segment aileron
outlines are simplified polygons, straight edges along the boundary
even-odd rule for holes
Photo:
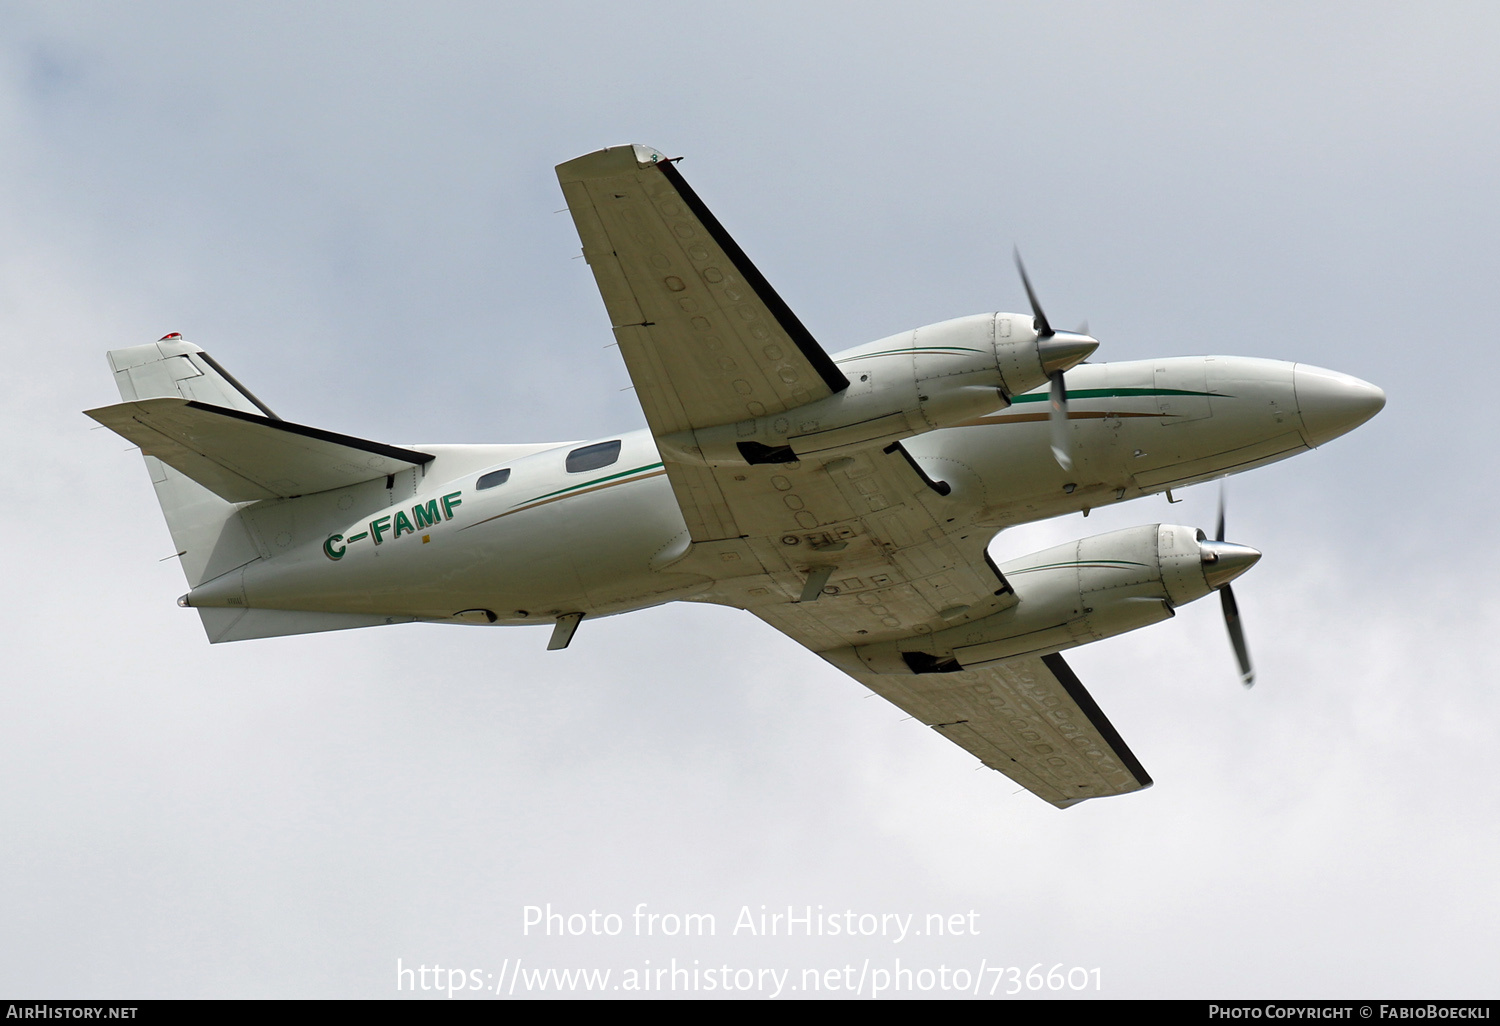
[[[1021,658],[972,670],[907,676],[875,674],[840,663],[840,668],[986,764],[1055,806],[1066,807],[1087,799],[1128,793],[1150,787],[1152,780],[1062,657],[1056,654]]]

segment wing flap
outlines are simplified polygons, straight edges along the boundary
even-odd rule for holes
[[[667,462],[663,464],[693,541],[712,541],[742,537],[745,533],[739,527],[713,471],[710,468]]]
[[[678,382],[673,382],[664,362],[671,356],[658,350],[658,340],[644,324],[614,326],[613,332],[630,375],[636,395],[649,424],[653,425],[689,423],[692,417],[677,389]]]
[[[717,486],[740,534],[761,540],[767,554],[760,563],[777,576],[784,599],[799,599],[812,575],[828,571],[822,595],[793,607],[770,605],[749,594],[742,603],[815,650],[907,637],[920,625],[932,630],[950,626],[956,617],[988,615],[1014,604],[1014,592],[985,557],[986,536],[960,523],[946,506],[950,500],[901,453],[878,451],[830,460],[804,459],[795,463],[716,469],[708,480]],[[679,488],[679,504],[702,514],[708,507]],[[810,642],[805,631],[827,631],[827,644]]]
[[[422,465],[434,459],[432,455],[180,398],[154,398],[88,410],[84,413],[229,502],[240,502],[289,497],[353,485]]]

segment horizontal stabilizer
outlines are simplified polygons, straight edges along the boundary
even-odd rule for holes
[[[84,411],[89,416],[227,501],[241,502],[290,497],[349,486],[423,465],[435,458],[431,455],[181,398],[153,398]]]

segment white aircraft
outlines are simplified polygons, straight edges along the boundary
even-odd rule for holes
[[[566,648],[582,620],[685,599],[746,609],[1056,807],[1149,787],[1151,779],[1058,652],[1170,618],[1178,606],[1219,590],[1246,685],[1253,677],[1228,582],[1260,558],[1256,550],[1224,541],[1222,509],[1215,539],[1189,526],[1150,525],[1089,537],[996,565],[986,550],[999,530],[1241,472],[1313,448],[1358,426],[1383,408],[1382,390],[1356,378],[1302,364],[1224,356],[1083,364],[1099,343],[1086,334],[1053,330],[1021,268],[1033,313],[987,313],[925,326],[829,356],[666,159],[648,147],[623,145],[560,164],[557,174],[650,429],[587,441],[521,445],[387,445],[283,421],[204,351],[176,336],[108,353],[123,402],[87,414],[141,447],[190,587],[178,604],[196,610],[212,643],[405,622],[553,625],[549,649]]]

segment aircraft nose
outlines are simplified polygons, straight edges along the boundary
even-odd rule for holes
[[[1352,430],[1370,419],[1383,408],[1387,399],[1382,389],[1352,376],[1304,364],[1296,364],[1293,376],[1295,394],[1308,445],[1315,447]]]

